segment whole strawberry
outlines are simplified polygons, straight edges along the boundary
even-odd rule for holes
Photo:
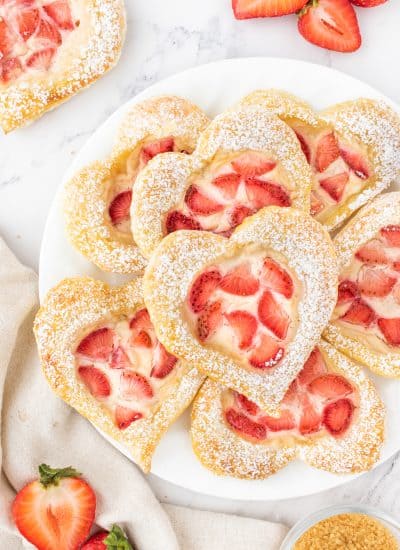
[[[110,532],[106,531],[102,531],[94,535],[82,546],[81,550],[134,550],[130,544],[121,528],[117,525],[113,525],[113,526]]]
[[[362,7],[375,7],[382,4],[386,2],[388,0],[351,0],[352,3],[357,6]]]

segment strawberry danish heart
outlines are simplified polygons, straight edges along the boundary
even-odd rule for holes
[[[207,378],[195,399],[192,410],[191,435],[194,452],[202,464],[216,474],[251,479],[264,479],[281,469],[297,457],[313,467],[337,474],[362,472],[369,469],[378,461],[384,437],[385,408],[374,386],[364,373],[362,368],[341,354],[326,342],[320,341],[307,360],[302,371],[291,385],[283,400],[279,419],[268,416],[259,406],[242,395]]]
[[[96,162],[82,169],[67,183],[65,194],[65,213],[67,234],[72,244],[78,251],[104,271],[122,273],[137,273],[142,271],[146,262],[133,240],[130,227],[130,209],[132,198],[132,186],[137,176],[152,158],[163,153],[174,151],[189,153],[195,148],[200,131],[206,127],[209,121],[207,117],[198,107],[182,98],[171,96],[159,96],[135,105],[127,114],[119,130],[114,148],[110,156],[103,162]]]
[[[44,2],[40,0],[3,0],[0,4],[0,124],[4,131],[8,132],[37,118],[89,85],[114,66],[119,58],[125,34],[125,16],[123,0],[51,0]]]
[[[380,102],[368,99],[360,99],[337,104],[317,114],[309,105],[295,96],[279,90],[259,90],[247,96],[238,103],[238,108],[249,105],[261,106],[277,115],[295,131],[304,154],[313,171],[313,185],[311,195],[311,214],[331,230],[338,226],[356,210],[373,197],[388,187],[400,174],[400,118],[390,107]]]
[[[330,323],[324,333],[325,338],[341,351],[383,376],[400,377],[400,192],[393,192],[382,195],[363,208],[335,237],[334,244],[337,250],[339,265],[339,287],[337,304]]]
[[[136,180],[134,189],[135,197],[131,207],[131,222],[134,238],[143,254],[148,258],[165,235],[181,229],[204,230],[227,236],[248,216],[266,206],[272,205],[284,207],[291,206],[308,211],[312,175],[297,139],[291,130],[278,118],[260,109],[249,108],[238,112],[226,112],[216,117],[201,135],[196,149],[191,157],[177,154],[168,154],[155,159],[147,165]]]
[[[290,208],[268,207],[248,218],[235,230],[230,240],[206,231],[178,231],[166,237],[153,254],[144,276],[144,297],[158,337],[169,352],[197,367],[207,375],[258,403],[268,414],[277,415],[279,404],[291,382],[297,375],[330,318],[337,296],[337,266],[333,247],[327,231],[307,214]]]
[[[142,298],[142,283],[139,278],[121,287],[111,288],[102,282],[86,277],[78,277],[65,280],[49,291],[36,317],[34,328],[43,370],[49,384],[55,393],[89,420],[99,429],[129,449],[135,462],[146,472],[150,470],[152,456],[162,435],[190,403],[204,379],[196,369],[179,361],[167,351],[157,338]]]

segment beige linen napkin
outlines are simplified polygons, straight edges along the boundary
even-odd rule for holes
[[[14,528],[10,515],[10,505],[17,491],[27,482],[37,476],[37,464],[44,462],[56,467],[71,465],[83,473],[97,493],[97,525],[108,529],[114,523],[121,524],[138,550],[277,550],[286,532],[284,525],[210,512],[205,512],[168,505],[163,506],[158,502],[141,472],[97,433],[90,424],[51,392],[41,372],[32,331],[32,323],[37,304],[37,275],[19,263],[0,238],[0,403],[1,407],[0,550],[18,550],[31,546],[20,538]]]

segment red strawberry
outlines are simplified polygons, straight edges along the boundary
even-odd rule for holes
[[[318,172],[323,172],[340,156],[340,152],[338,144],[335,136],[333,132],[327,134],[320,139],[317,146],[315,162],[315,167]]]
[[[286,336],[289,324],[289,318],[285,311],[275,299],[273,295],[267,289],[263,294],[259,302],[258,309],[259,320],[272,332],[280,339],[284,339]]]
[[[18,58],[9,58],[5,59],[0,59],[0,78],[2,82],[6,83],[16,79],[21,75],[23,71],[22,66]]]
[[[212,269],[202,273],[193,282],[189,295],[189,305],[194,313],[198,313],[205,308],[209,300],[220,283],[222,278],[220,272],[216,269]]]
[[[166,137],[154,142],[149,143],[144,146],[141,151],[140,158],[143,164],[147,164],[152,158],[161,153],[172,152],[174,148],[174,141],[173,137]]]
[[[357,50],[361,44],[361,37],[356,14],[352,6],[348,0],[310,0],[300,13],[298,23],[298,28],[303,37],[310,42],[326,49],[342,52],[352,52]]]
[[[352,3],[357,6],[369,8],[370,7],[375,7],[382,4],[386,2],[388,0],[351,0]]]
[[[389,225],[383,228],[382,228],[380,232],[385,241],[388,245],[396,247],[400,247],[400,225]]]
[[[178,230],[200,230],[201,228],[200,224],[196,220],[191,217],[184,214],[178,211],[172,211],[167,215],[166,224],[166,230],[167,234],[171,233]]]
[[[131,363],[128,356],[124,350],[122,346],[119,346],[115,349],[114,349],[112,353],[110,367],[113,369],[120,369],[129,368],[131,365]]]
[[[261,180],[254,178],[246,178],[246,190],[249,200],[253,202],[255,207],[259,209],[270,205],[285,207],[291,205],[291,201],[289,196],[284,188],[274,183]]]
[[[82,547],[81,550],[107,550],[107,547],[105,542],[104,542],[108,535],[108,531],[102,531],[98,533],[97,533],[90,538]]]
[[[246,177],[253,177],[262,175],[274,169],[276,165],[276,161],[266,160],[264,155],[261,153],[253,152],[249,152],[241,155],[231,162],[232,167],[236,172],[242,176]]]
[[[353,392],[353,389],[350,383],[342,376],[336,374],[328,373],[314,379],[308,386],[309,391],[313,394],[320,396],[327,400],[335,399],[339,397],[343,397]]]
[[[228,424],[237,431],[241,432],[244,435],[254,439],[261,440],[266,438],[267,434],[267,430],[265,426],[254,421],[249,418],[245,415],[231,408],[225,412],[225,417]]]
[[[300,143],[300,145],[304,155],[305,155],[307,162],[310,163],[311,159],[311,153],[310,148],[305,139],[301,134],[296,131],[295,132],[295,133]]]
[[[85,384],[87,388],[92,395],[97,398],[103,398],[108,397],[111,393],[111,387],[108,379],[106,375],[99,369],[93,366],[80,366],[78,370],[79,375],[82,380]]]
[[[378,325],[388,343],[396,346],[400,344],[400,318],[390,318],[386,319],[382,318],[378,318]]]
[[[323,422],[328,431],[334,436],[340,436],[347,430],[350,425],[354,411],[354,404],[348,399],[341,399],[337,401],[329,404],[325,408],[323,414]]]
[[[163,345],[158,341],[154,352],[152,368],[150,376],[160,379],[164,378],[172,371],[175,366],[177,362],[177,358],[168,352]]]
[[[229,220],[232,228],[234,228],[241,224],[245,218],[253,214],[254,210],[247,207],[243,205],[236,205],[229,214]]]
[[[321,212],[324,208],[324,204],[314,192],[312,190],[311,194],[311,198],[310,196],[311,201],[310,214],[313,216],[315,216]]]
[[[320,429],[321,421],[321,417],[315,409],[308,395],[303,393],[299,394],[299,398],[302,410],[300,419],[299,430],[302,435],[313,433]]]
[[[236,20],[260,17],[272,17],[295,13],[306,4],[307,0],[232,0],[232,6]]]
[[[232,199],[236,197],[237,191],[240,183],[241,177],[238,173],[229,173],[227,174],[223,174],[215,178],[212,183],[219,189],[224,197],[228,199]]]
[[[357,152],[346,149],[341,149],[340,152],[341,156],[348,166],[355,174],[358,177],[365,180],[369,178],[369,168],[367,163],[365,159]]]
[[[5,20],[1,18],[0,21],[0,53],[4,56],[8,55],[12,50],[14,44],[18,37],[7,24]]]
[[[372,264],[386,264],[388,261],[388,259],[383,248],[382,242],[377,239],[372,239],[374,240],[369,241],[356,252],[355,257],[360,261]]]
[[[235,333],[239,343],[238,344],[240,349],[248,349],[251,345],[257,329],[257,321],[255,317],[251,314],[246,311],[235,310],[230,313],[225,314],[225,317],[230,325],[233,329]]]
[[[128,428],[133,422],[142,418],[144,416],[140,412],[118,405],[115,410],[115,423],[117,427],[121,430]]]
[[[207,305],[200,315],[197,322],[197,327],[199,339],[203,342],[205,341],[213,335],[221,323],[222,319],[221,302],[217,301]]]
[[[263,416],[262,419],[263,424],[265,424],[269,430],[275,432],[294,429],[296,425],[294,417],[292,413],[288,410],[281,410],[281,415],[277,418],[269,416]]]
[[[356,283],[352,281],[348,280],[344,280],[339,284],[338,291],[338,298],[337,303],[338,305],[352,301],[359,296],[359,291]]]
[[[101,328],[90,333],[81,341],[76,352],[96,360],[108,360],[109,357],[113,349],[113,338],[114,334],[112,330],[108,328]]]
[[[73,30],[74,28],[70,6],[68,0],[57,0],[49,4],[48,4],[43,7],[48,16],[55,22],[60,29],[67,30]]]
[[[301,384],[307,385],[314,379],[318,376],[324,374],[326,371],[326,367],[324,359],[317,346],[311,353],[309,357],[304,365],[302,370],[297,377],[297,381]]]
[[[130,371],[125,371],[121,373],[120,382],[120,392],[122,397],[127,400],[134,399],[138,400],[143,399],[149,399],[153,397],[153,390],[151,385],[146,377],[136,372]]]
[[[96,497],[91,487],[82,479],[77,471],[70,467],[59,469],[53,469],[42,463],[39,467],[40,479],[28,483],[17,495],[12,506],[12,513],[14,521],[21,534],[39,550],[55,549],[60,550],[68,550],[80,548],[82,544],[88,536],[95,517],[96,503]]]
[[[273,260],[268,257],[264,260],[262,276],[262,280],[266,285],[270,289],[277,292],[287,298],[291,298],[293,294],[293,282],[289,274],[277,263]]]
[[[130,324],[130,330],[143,330],[148,331],[153,330],[153,326],[148,312],[146,309],[141,309],[136,312],[135,316],[131,319]]]
[[[253,367],[261,369],[270,368],[274,367],[283,357],[284,351],[275,340],[266,334],[262,334],[260,343],[258,347],[253,351],[249,358],[249,362]]]
[[[24,41],[26,41],[34,34],[39,23],[40,17],[39,10],[35,9],[26,9],[24,10],[19,10],[17,16],[18,30]]]
[[[373,310],[364,302],[360,299],[356,299],[351,305],[344,315],[341,316],[340,319],[347,322],[352,324],[361,325],[368,328],[375,319],[375,314]]]
[[[204,195],[196,186],[192,185],[186,192],[185,201],[191,211],[197,214],[206,215],[215,214],[213,213],[220,212],[224,207],[212,199]]]
[[[133,550],[124,533],[121,528],[117,525],[113,525],[111,532],[103,531],[97,533],[90,538],[81,548],[81,550],[106,550],[108,549]]]
[[[346,171],[323,179],[319,181],[320,186],[325,192],[329,194],[332,199],[336,202],[340,202],[342,198],[346,185],[349,180],[349,175]]]
[[[111,203],[109,207],[109,215],[111,219],[111,222],[115,225],[119,224],[130,219],[130,209],[132,198],[132,190],[128,190],[122,192],[115,196]]]
[[[42,18],[36,31],[36,37],[50,42],[55,45],[61,45],[62,39],[61,35],[56,25],[50,20]]]
[[[235,392],[234,393],[236,402],[238,403],[239,407],[247,413],[254,416],[258,414],[259,410],[259,407],[245,396],[242,394]]]
[[[242,296],[249,296],[255,294],[259,288],[259,281],[252,275],[249,263],[242,263],[224,276],[220,282],[220,288],[227,293]]]
[[[26,64],[28,67],[40,70],[47,70],[50,66],[53,58],[56,52],[55,48],[50,47],[42,50],[37,51],[34,53],[27,59]]]
[[[152,346],[152,340],[149,334],[144,330],[140,330],[137,334],[132,336],[131,341],[130,341],[133,346],[143,347],[147,348],[151,348]]]
[[[383,268],[370,267],[364,264],[361,269],[358,275],[358,285],[360,292],[366,296],[373,297],[383,297],[388,295],[397,281],[395,278],[387,274]]]

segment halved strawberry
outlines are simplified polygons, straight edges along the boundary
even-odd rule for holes
[[[340,151],[341,156],[348,166],[355,174],[358,177],[365,180],[369,178],[369,168],[366,160],[357,152],[342,148]]]
[[[81,550],[109,550],[113,549],[128,550],[134,550],[130,544],[121,528],[117,525],[113,525],[110,532],[104,531],[97,533],[90,538],[81,548]]]
[[[277,184],[251,177],[252,178],[246,178],[246,190],[249,200],[253,202],[255,208],[262,208],[266,206],[279,206],[283,207],[290,206],[291,202],[290,198],[287,192],[284,188]]]
[[[123,346],[119,346],[113,350],[111,358],[110,367],[113,369],[120,369],[129,368],[131,365],[131,363],[128,356],[124,350]]]
[[[130,322],[130,329],[135,330],[144,330],[146,331],[153,330],[153,326],[147,309],[142,309],[137,311],[133,317]]]
[[[335,399],[339,397],[343,397],[353,392],[353,388],[351,385],[343,376],[331,373],[327,373],[312,380],[308,386],[308,390],[312,393],[322,397],[327,400]]]
[[[311,194],[310,198],[311,202],[310,213],[312,216],[316,216],[318,214],[324,209],[324,204],[320,199],[315,192],[312,191]]]
[[[247,413],[254,416],[258,414],[259,410],[259,407],[245,396],[244,395],[237,392],[234,392],[235,398],[235,400],[241,409],[242,409]]]
[[[231,225],[232,228],[234,228],[241,224],[245,218],[253,214],[254,210],[249,208],[249,207],[242,205],[236,205],[229,214],[229,221]]]
[[[6,56],[11,53],[15,42],[18,38],[18,36],[6,23],[5,19],[1,18],[0,21],[0,54]]]
[[[109,357],[113,349],[113,340],[114,332],[108,328],[102,328],[94,331],[87,335],[80,343],[77,348],[77,352],[90,358],[96,360],[108,360]]]
[[[318,347],[316,347],[311,353],[298,376],[297,381],[301,384],[307,385],[318,376],[323,375],[326,371],[326,365],[323,357]]]
[[[340,282],[338,289],[338,298],[337,303],[338,305],[349,302],[353,300],[359,296],[359,291],[356,283],[347,279]]]
[[[22,74],[23,70],[21,63],[18,58],[8,58],[4,59],[0,59],[0,80],[5,83],[9,82],[18,78]]]
[[[237,192],[240,182],[241,178],[240,174],[234,173],[229,173],[227,174],[223,174],[215,178],[212,183],[215,186],[219,189],[224,197],[228,199],[232,199],[236,197]]]
[[[225,317],[230,325],[233,329],[238,340],[238,345],[240,349],[246,349],[250,347],[257,330],[257,320],[252,314],[246,311],[236,310],[225,314]]]
[[[317,146],[315,162],[315,167],[318,172],[323,172],[340,156],[340,152],[337,140],[333,132],[324,135],[319,141]],[[304,20],[302,18],[300,21]]]
[[[220,272],[216,269],[211,269],[200,274],[194,281],[191,287],[189,295],[189,305],[194,313],[198,313],[204,309],[216,289],[220,283],[222,278]]]
[[[247,263],[242,263],[227,273],[221,280],[219,285],[222,290],[228,293],[240,296],[249,296],[255,294],[259,288],[259,281],[252,275],[250,265]]]
[[[40,464],[39,469],[40,479],[28,483],[17,495],[12,506],[12,515],[15,523],[21,534],[39,550],[47,550],[52,549],[63,550],[80,548],[88,536],[95,517],[96,505],[96,497],[94,492],[87,482],[80,478],[81,474],[72,468],[54,469],[45,464]]]
[[[400,318],[379,318],[377,322],[379,327],[388,343],[394,345],[400,345]]]
[[[292,297],[294,288],[293,286],[293,282],[289,274],[276,262],[268,257],[264,260],[261,278],[268,288],[281,294],[288,299]]]
[[[178,211],[172,211],[167,215],[166,224],[166,230],[167,234],[171,233],[178,230],[200,230],[201,228],[200,224],[193,218],[182,213]]]
[[[371,267],[364,265],[359,272],[358,277],[358,285],[360,292],[366,296],[373,297],[383,297],[388,295],[396,283],[397,279],[386,273],[384,269],[376,267]]]
[[[285,409],[281,411],[280,417],[276,418],[269,416],[262,416],[262,423],[266,425],[268,429],[274,432],[289,430],[293,429],[296,425],[294,417],[292,413],[289,410]]]
[[[115,410],[115,423],[117,427],[121,430],[128,428],[133,422],[142,418],[144,416],[140,412],[118,405]]]
[[[325,192],[329,194],[332,199],[336,202],[340,202],[342,198],[345,188],[349,180],[349,175],[346,171],[323,179],[319,181],[320,186]]]
[[[116,225],[121,223],[130,219],[130,209],[132,198],[132,190],[127,190],[122,192],[115,196],[111,203],[109,207],[109,215],[111,219],[112,224]]]
[[[106,375],[99,369],[93,366],[80,366],[78,369],[79,376],[85,384],[87,388],[92,395],[97,398],[103,398],[108,397],[111,393],[111,387],[108,379]]]
[[[248,437],[259,440],[265,439],[267,435],[267,430],[265,426],[254,421],[247,417],[246,415],[239,412],[232,408],[225,411],[225,417],[228,424],[237,431]]]
[[[321,423],[321,417],[318,413],[309,397],[306,393],[299,394],[299,399],[301,407],[301,416],[299,426],[299,432],[303,435],[314,433],[320,429]]]
[[[311,159],[311,153],[310,148],[305,139],[299,132],[295,131],[295,133],[300,143],[301,148],[305,156],[308,163],[310,163]]]
[[[147,144],[143,146],[141,151],[140,158],[143,164],[147,164],[152,158],[161,153],[172,152],[174,148],[174,137],[166,137],[161,139]]]
[[[284,350],[279,345],[273,338],[266,334],[262,334],[260,339],[260,343],[256,349],[252,352],[249,358],[249,362],[253,367],[261,369],[271,368],[278,364],[284,355]]]
[[[383,248],[383,245],[381,241],[377,239],[373,239],[360,248],[355,254],[355,257],[360,261],[372,264],[385,264],[389,261]]]
[[[36,37],[49,42],[55,45],[61,45],[62,41],[61,35],[57,27],[53,21],[49,19],[45,19],[41,18],[37,29],[35,35]]]
[[[168,352],[163,345],[158,341],[153,356],[152,369],[150,375],[155,378],[162,379],[166,377],[174,368],[177,362],[177,358]]]
[[[35,32],[38,26],[40,18],[40,14],[38,9],[24,9],[17,12],[16,19],[17,23],[19,32],[24,41],[27,41]]]
[[[348,428],[350,426],[354,411],[354,404],[348,399],[345,398],[329,404],[325,408],[323,414],[323,422],[328,431],[334,436],[341,436]]]
[[[352,3],[357,6],[369,8],[370,7],[375,7],[382,4],[386,2],[388,0],[351,0]]]
[[[51,3],[44,6],[43,7],[48,16],[55,22],[60,29],[67,30],[73,30],[74,28],[70,6],[68,0],[56,0]]]
[[[310,0],[300,13],[298,24],[299,31],[306,40],[318,46],[331,50],[342,52],[352,52],[357,50],[361,44],[361,37],[356,14],[349,0]]]
[[[153,391],[152,387],[150,383],[146,377],[136,372],[130,371],[125,371],[121,373],[120,382],[120,393],[123,399],[128,399],[126,400],[134,399],[138,400],[143,399],[149,399],[153,397]]]
[[[342,320],[352,324],[361,325],[365,327],[369,327],[375,319],[375,312],[364,302],[360,299],[356,299],[351,305],[349,309],[339,318]]]
[[[280,339],[284,339],[286,336],[290,320],[287,314],[271,293],[267,289],[263,294],[259,302],[258,309],[258,315],[261,322],[265,326]]]
[[[213,213],[219,212],[224,209],[223,205],[210,198],[205,195],[194,185],[191,185],[187,191],[185,197],[185,201],[191,211],[197,214],[206,215],[215,214]]]
[[[222,313],[221,302],[217,301],[209,304],[204,308],[199,317],[197,321],[197,328],[199,340],[203,342],[210,338],[215,332],[220,325],[222,321]]]
[[[131,339],[131,344],[134,346],[149,348],[153,347],[152,346],[152,340],[150,335],[144,330],[140,330],[137,334],[133,335]]]
[[[386,243],[391,246],[396,247],[400,247],[400,225],[390,225],[383,227],[380,232]]]
[[[276,167],[276,162],[271,160],[265,159],[265,156],[263,154],[255,152],[249,152],[241,155],[231,162],[232,167],[236,172],[242,176],[246,177],[251,177],[260,176],[272,170]]]
[[[307,0],[232,0],[232,5],[234,13],[236,19],[245,19],[261,17],[272,17],[295,13],[306,4]]]
[[[32,68],[39,70],[47,70],[51,66],[52,60],[56,52],[56,48],[50,47],[35,52],[28,58],[26,62],[26,66]]]

